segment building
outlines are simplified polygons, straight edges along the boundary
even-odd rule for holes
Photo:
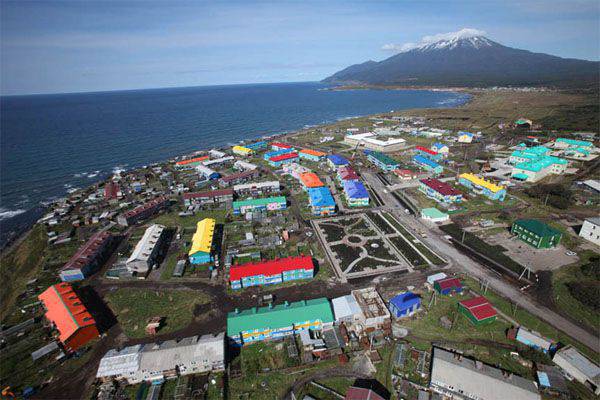
[[[251,170],[255,170],[259,167],[258,166],[252,163],[247,162],[243,160],[238,160],[234,163],[233,168],[236,170],[242,171]]]
[[[361,133],[344,136],[344,143],[356,148],[358,147],[370,150],[387,153],[400,151],[406,147],[406,143],[405,139],[388,137],[384,139],[374,133],[371,132],[367,133]]]
[[[441,174],[443,171],[443,167],[439,164],[434,161],[420,155],[415,155],[413,158],[413,163],[419,167],[427,171],[433,172],[435,174]]]
[[[237,196],[251,196],[253,197],[273,193],[280,193],[280,181],[267,181],[265,182],[254,182],[242,184],[234,185],[233,190]]]
[[[361,309],[353,294],[343,296],[332,299],[332,303],[334,315],[336,323],[350,323],[357,322],[364,319]]]
[[[206,155],[204,156],[196,157],[189,159],[183,160],[176,162],[175,167],[177,169],[192,169],[199,165],[201,165],[202,161],[208,160],[210,156]]]
[[[540,400],[540,396],[534,382],[508,372],[483,363],[483,362],[465,357],[461,354],[434,347],[432,357],[431,366],[430,389],[436,393],[451,399],[520,400]]]
[[[308,188],[309,201],[310,205],[313,215],[320,216],[334,215],[336,212],[336,204],[334,199],[330,191],[327,187],[323,186],[322,187],[312,188]]]
[[[225,157],[226,155],[226,153],[222,151],[215,149],[211,149],[209,152],[209,156],[212,158],[218,158]]]
[[[444,279],[448,276],[445,273],[441,272],[427,276],[427,282],[428,284],[433,286],[436,281],[439,280]]]
[[[278,197],[273,197],[252,199],[236,201],[233,202],[233,211],[235,215],[244,214],[249,211],[262,210],[270,211],[281,210],[286,209],[287,203],[285,196],[276,196]]]
[[[345,165],[347,166],[338,167],[336,176],[339,183],[343,184],[346,181],[357,180],[355,181],[361,180],[359,176],[356,172],[350,165]]]
[[[579,140],[567,138],[557,138],[554,143],[554,148],[559,149],[579,148],[583,148],[589,151],[594,150],[594,144],[589,141]]]
[[[394,172],[398,177],[401,180],[410,180],[417,179],[418,175],[419,174],[415,172],[408,169],[395,169]]]
[[[254,150],[251,149],[244,146],[237,145],[232,147],[232,152],[237,155],[244,156],[249,156],[253,154],[254,154]]]
[[[45,310],[45,317],[58,332],[58,338],[67,352],[71,352],[76,351],[84,346],[99,336],[99,332],[94,319],[83,304],[69,283],[64,282],[51,286],[39,295],[38,298],[42,303]]]
[[[588,218],[584,220],[583,224],[579,233],[579,236],[588,241],[600,247],[600,217],[595,217],[593,218]]]
[[[240,172],[224,176],[219,179],[219,185],[222,187],[230,186],[231,185],[240,184],[248,181],[253,180],[259,177],[260,173],[258,169],[249,169]]]
[[[317,162],[321,161],[325,158],[326,154],[326,153],[319,151],[308,149],[303,149],[298,151],[298,154],[301,159],[306,159],[310,161]]]
[[[353,386],[349,387],[343,400],[386,400],[386,399],[370,388],[366,388]]]
[[[519,219],[512,224],[511,233],[517,236],[521,240],[538,249],[555,247],[559,244],[562,236],[561,232],[540,221],[532,219]]]
[[[471,143],[475,135],[469,132],[459,131],[457,137],[457,141],[460,143]]]
[[[434,289],[440,294],[444,295],[448,295],[454,293],[462,293],[463,289],[462,283],[459,279],[455,278],[448,277],[448,278],[439,279],[434,282]]]
[[[310,172],[312,171],[308,168],[295,162],[292,163],[284,164],[282,170],[283,168],[284,173],[288,174],[294,178],[295,179],[299,179],[300,174],[304,173],[305,172]]]
[[[244,147],[248,148],[255,151],[266,149],[268,146],[267,142],[263,141],[257,141],[259,142],[248,143],[250,144],[245,144]]]
[[[533,124],[532,120],[523,118],[518,118],[514,123],[516,128],[525,129],[529,129],[531,128]]]
[[[213,261],[212,248],[215,227],[216,223],[215,219],[209,218],[205,218],[197,223],[196,230],[192,238],[192,243],[188,255],[191,264],[205,264]]]
[[[506,195],[506,188],[503,186],[497,185],[492,182],[471,173],[464,173],[459,176],[458,183],[470,189],[475,193],[479,195],[482,195],[492,200],[503,201]]]
[[[448,221],[449,220],[449,216],[448,214],[441,211],[436,208],[426,208],[421,210],[421,218],[425,220],[430,221],[435,223]]]
[[[398,162],[387,155],[383,153],[375,151],[367,150],[365,152],[366,156],[367,154],[367,159],[374,164],[379,168],[385,171],[390,171],[394,170],[399,166]]]
[[[509,163],[514,166],[511,175],[513,178],[529,182],[536,182],[551,174],[555,174],[559,175],[564,173],[568,165],[568,161],[564,159],[548,155],[547,154],[550,150],[549,148],[542,146],[527,147],[525,144],[520,144],[509,158]]]
[[[556,344],[550,339],[546,338],[542,336],[537,332],[529,330],[521,326],[517,328],[515,336],[515,340],[525,345],[533,348],[547,354],[553,352],[556,348]]]
[[[145,230],[144,234],[135,247],[132,253],[125,263],[125,265],[128,271],[137,275],[144,275],[151,270],[155,263],[160,250],[165,231],[165,227],[157,224],[153,224]]]
[[[416,154],[429,159],[432,160],[436,161],[440,160],[443,156],[439,153],[435,151],[422,146],[416,146],[415,149]]]
[[[345,180],[343,183],[344,196],[349,207],[361,207],[369,205],[369,197],[368,192],[363,183],[357,180]]]
[[[125,226],[129,226],[134,224],[155,214],[164,208],[168,206],[170,202],[169,198],[165,196],[161,196],[122,214],[118,216],[117,221],[119,225]]]
[[[283,338],[306,329],[321,331],[324,327],[332,325],[334,320],[330,302],[326,297],[281,304],[243,310],[236,310],[227,314],[227,335],[235,345],[244,345],[265,340]]]
[[[536,363],[536,376],[541,390],[555,396],[563,396],[568,397],[570,392],[566,382],[566,380],[560,368],[553,366],[543,365],[545,364]]]
[[[587,387],[597,395],[600,395],[600,367],[595,363],[591,361],[577,350],[574,346],[569,345],[558,350],[554,355],[552,361],[558,366],[570,377],[585,385]]]
[[[315,188],[322,187],[325,185],[323,183],[318,176],[318,175],[312,172],[307,172],[299,174],[299,179],[302,184],[304,190],[306,191],[311,188]]]
[[[353,317],[353,322],[346,324],[348,329],[355,332],[359,335],[367,333],[371,333],[376,330],[389,332],[391,329],[391,315],[382,298],[374,287],[367,287],[360,289],[352,290],[351,293],[361,311],[359,314]]]
[[[468,318],[473,325],[479,326],[491,323],[495,321],[497,316],[497,312],[489,301],[484,296],[479,296],[474,298],[463,300],[458,303],[458,308],[459,312]]]
[[[221,189],[217,190],[198,192],[188,192],[183,194],[183,198],[185,206],[203,206],[207,205],[212,206],[233,201],[234,189]]]
[[[335,170],[339,167],[347,165],[349,165],[349,161],[345,158],[337,154],[327,155],[327,162],[329,167]]]
[[[410,317],[421,308],[421,298],[417,295],[409,291],[397,295],[390,299],[388,307],[392,315],[397,318]]]
[[[83,280],[97,271],[110,253],[112,249],[114,241],[114,237],[107,231],[99,231],[92,236],[85,244],[80,247],[77,251],[61,269],[59,275],[63,282]]]
[[[146,381],[159,383],[169,378],[181,375],[223,371],[225,367],[225,336],[223,332],[218,334],[188,337],[178,340],[172,340],[156,343],[140,344],[119,349],[113,349],[108,351],[101,360],[97,371],[96,378],[107,380],[124,380],[131,385]]]
[[[233,289],[239,289],[254,286],[276,284],[289,281],[303,279],[311,279],[314,275],[314,266],[312,257],[308,256],[297,256],[258,262],[252,262],[244,264],[231,266],[230,271],[230,284]]]
[[[431,150],[437,153],[443,155],[441,156],[446,157],[449,153],[449,147],[443,143],[437,142],[431,146]]]
[[[214,170],[204,165],[199,165],[195,167],[196,171],[200,176],[202,178],[205,180],[214,180],[220,178],[220,174]]]
[[[118,182],[110,181],[105,184],[104,189],[104,197],[106,201],[116,200],[120,197],[122,196]]]
[[[429,178],[420,180],[419,190],[428,197],[438,202],[449,203],[458,203],[462,201],[463,197],[462,193],[447,183],[433,178]]]
[[[269,158],[268,162],[271,166],[275,167],[279,167],[284,164],[295,162],[298,158],[298,154],[294,152],[290,153],[288,153]]]
[[[290,145],[285,143],[279,142],[272,142],[271,145],[271,149],[275,151],[284,150],[289,150],[293,151],[293,147]]]
[[[282,148],[268,152],[266,152],[263,156],[264,161],[269,161],[269,159],[275,157],[286,154],[293,153],[295,152],[293,148],[291,147],[287,147],[289,148]]]
[[[223,156],[225,157],[216,158],[203,161],[202,160],[202,165],[208,167],[214,166],[217,165],[226,164],[231,162],[235,160],[236,159],[232,156]]]

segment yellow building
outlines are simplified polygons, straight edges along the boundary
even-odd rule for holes
[[[211,218],[207,218],[198,222],[196,231],[192,238],[192,244],[188,254],[189,258],[191,264],[202,264],[212,262],[213,258],[211,252],[216,220]]]
[[[242,146],[237,145],[232,147],[232,152],[235,154],[243,156],[246,156],[254,154],[254,150],[251,149],[243,146]]]

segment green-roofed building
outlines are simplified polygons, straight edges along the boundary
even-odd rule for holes
[[[558,157],[547,155],[550,149],[544,146],[527,147],[523,144],[519,144],[517,148],[511,155],[508,162],[514,166],[511,175],[514,178],[531,182],[536,182],[551,174],[559,175],[564,173],[568,165],[568,161]]]
[[[387,155],[378,151],[366,150],[365,153],[367,155],[367,159],[376,165],[383,170],[387,171],[391,171],[398,168],[398,162]]]
[[[544,248],[551,248],[557,246],[560,242],[562,236],[561,232],[538,220],[532,219],[518,219],[512,225],[511,232],[516,235],[519,239],[532,246],[539,249]]]
[[[275,197],[261,198],[254,199],[250,199],[238,201],[233,201],[233,212],[235,215],[244,214],[249,211],[261,210],[265,210],[269,211],[286,209],[287,203],[285,196],[279,196]]]
[[[592,142],[567,138],[557,138],[555,142],[555,147],[558,148],[581,147],[586,148],[592,148],[594,147]]]
[[[331,325],[335,321],[330,301],[326,298],[318,298],[272,306],[246,309],[246,310],[230,312],[227,316],[227,336],[235,343],[239,345],[250,344],[259,341],[284,337],[305,329],[320,330],[326,325]]]

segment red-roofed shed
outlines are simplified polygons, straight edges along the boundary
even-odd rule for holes
[[[463,289],[462,284],[460,280],[456,278],[446,278],[435,281],[434,286],[435,290],[440,294],[447,295],[453,293],[460,293]]]
[[[483,296],[479,296],[471,299],[460,301],[458,305],[459,311],[467,317],[474,325],[480,325],[493,322],[497,316],[497,312],[488,300]]]

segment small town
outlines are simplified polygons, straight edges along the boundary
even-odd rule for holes
[[[20,246],[28,248],[26,259],[18,252],[8,254],[13,265],[42,262],[40,274],[4,277],[10,295],[2,300],[11,307],[0,332],[4,362],[0,378],[3,398],[170,399],[524,399],[593,399],[600,394],[597,335],[600,232],[598,164],[600,153],[595,132],[548,132],[526,116],[485,129],[407,111],[357,118],[186,155],[166,162],[114,174],[110,179],[56,201]]]

